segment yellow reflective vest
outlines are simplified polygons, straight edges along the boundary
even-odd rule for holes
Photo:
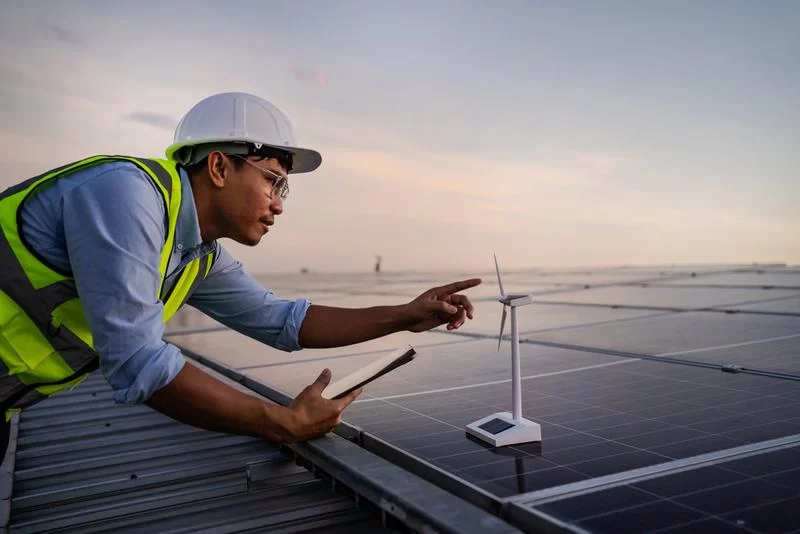
[[[168,216],[168,226],[159,265],[162,280],[159,294],[164,306],[164,323],[171,318],[209,271],[213,260],[210,254],[196,259],[185,266],[168,292],[164,292],[164,281],[175,238],[176,226],[181,200],[181,183],[175,162],[122,156],[94,156],[47,172],[10,188],[0,194],[0,265],[3,269],[0,273],[0,405],[7,418],[11,411],[24,408],[49,396],[76,385],[98,367],[99,359],[93,347],[92,334],[82,309],[73,279],[55,271],[40,260],[20,236],[21,205],[41,186],[68,174],[91,166],[114,161],[126,161],[135,164],[149,176],[162,194]]]

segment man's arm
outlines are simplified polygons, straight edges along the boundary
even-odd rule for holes
[[[216,320],[245,335],[282,350],[289,351],[305,348],[326,348],[350,345],[404,330],[419,332],[428,330],[446,323],[448,330],[459,328],[467,318],[472,318],[474,309],[467,296],[456,293],[481,284],[478,278],[465,280],[430,289],[407,304],[356,309],[311,305],[304,298],[295,301],[283,300],[266,290],[220,245],[217,258],[209,276],[198,287],[188,302]]]
[[[310,385],[301,392],[289,407],[275,405],[231,387],[190,364],[186,364],[177,376],[168,384],[154,393],[147,402],[149,406],[179,421],[209,430],[261,437],[272,441],[284,443],[301,441],[327,433],[341,422],[341,412],[361,393],[360,389],[338,400],[329,400],[321,397],[321,393],[328,384],[331,376],[327,369]]]
[[[467,317],[472,320],[474,308],[467,296],[456,293],[480,284],[481,280],[476,278],[452,283],[426,291],[408,304],[396,306],[385,306],[355,309],[310,305],[300,329],[299,340],[301,346],[305,348],[322,348],[343,346],[365,341],[400,331],[407,330],[417,332],[426,331],[446,323],[448,330],[456,329],[463,325]]]
[[[189,298],[188,303],[228,327],[265,344],[287,352],[294,351],[302,348],[298,343],[298,333],[310,303],[306,299],[288,300],[282,299],[263,287],[222,245],[218,243],[215,261],[208,276],[199,285]]]

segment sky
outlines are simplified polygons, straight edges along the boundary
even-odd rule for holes
[[[369,271],[379,253],[385,270],[493,270],[493,252],[507,269],[715,263],[800,262],[800,1],[547,2],[339,2],[309,1],[225,3],[194,1],[0,1],[0,189],[67,162],[98,153],[162,157],[179,119],[199,100],[219,92],[244,90],[271,101],[291,118],[299,143],[323,153],[320,170],[291,177],[291,194],[271,231],[256,248],[222,241],[254,273],[313,271]]]

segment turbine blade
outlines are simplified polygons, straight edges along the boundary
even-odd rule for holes
[[[498,346],[497,350],[499,351],[500,346],[501,342],[504,332],[504,327],[506,319],[507,313],[507,306],[503,304],[503,309],[502,313],[501,324],[500,333],[498,339]]]
[[[500,272],[499,267],[496,256],[496,254],[494,254],[494,258],[496,269],[498,281],[499,288],[500,290],[501,296],[505,296],[505,293]]]

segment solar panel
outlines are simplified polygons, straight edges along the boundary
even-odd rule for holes
[[[523,336],[525,340],[554,342],[606,349],[723,365],[728,364],[737,364],[760,370],[800,374],[800,317],[789,316],[724,314],[709,312],[690,312],[639,318],[626,321],[561,329],[555,331],[535,333]]]
[[[519,328],[521,333],[557,329],[581,325],[607,323],[627,320],[631,318],[646,317],[665,313],[660,311],[629,309],[613,309],[609,307],[582,307],[566,305],[540,305],[518,307]],[[464,328],[465,333],[489,336],[497,336],[499,332],[499,326],[498,313],[502,305],[495,299],[498,294],[494,293],[494,299],[475,303],[475,316],[473,320],[467,322]]]
[[[763,271],[739,273],[715,274],[692,277],[683,277],[654,282],[653,285],[678,286],[684,285],[697,286],[723,287],[727,286],[738,287],[744,286],[761,287],[790,288],[800,289],[800,271],[790,270],[792,271]]]
[[[719,462],[706,466],[650,478],[639,482],[601,489],[532,506],[569,523],[598,532],[648,532],[663,526],[658,514],[669,513],[673,527],[665,531],[671,532],[679,530],[699,532],[732,530],[736,527],[758,531],[788,531],[798,526],[796,515],[800,501],[800,445],[734,460]]]
[[[780,289],[747,289],[735,288],[725,289],[702,287],[647,287],[617,286],[615,287],[605,287],[575,292],[541,296],[537,301],[544,302],[649,307],[656,308],[682,310],[692,310],[700,308],[730,306],[791,297],[800,297],[800,291]]]
[[[542,425],[542,442],[494,449],[468,437],[463,427],[481,418],[511,408],[509,342],[495,350],[501,304],[487,300],[476,304],[478,318],[465,326],[464,334],[440,331],[418,335],[404,334],[367,345],[283,355],[233,333],[200,334],[192,338],[199,351],[289,393],[297,393],[328,365],[336,378],[357,369],[408,341],[418,348],[418,359],[369,385],[362,396],[344,414],[347,421],[429,463],[496,496],[593,531],[652,531],[669,527],[686,531],[744,526],[752,531],[770,531],[769,514],[786,524],[800,493],[795,479],[797,447],[702,465],[627,483],[592,488],[584,495],[562,495],[544,502],[529,499],[540,492],[595,482],[712,455],[724,456],[741,447],[759,447],[770,441],[800,435],[800,317],[782,314],[783,307],[800,301],[797,291],[708,287],[591,287],[595,279],[614,284],[631,279],[685,277],[697,280],[738,275],[709,265],[693,278],[687,268],[637,271],[622,269],[569,274],[569,281],[586,280],[591,289],[550,294],[552,300],[572,299],[571,305],[542,304],[520,309],[519,320],[525,341],[520,345],[523,416]],[[391,282],[370,282],[342,302],[393,302],[381,294],[392,294]],[[776,313],[674,312],[666,308],[773,306]],[[516,285],[558,278],[538,272],[509,275],[508,290],[524,290]],[[743,372],[722,372],[716,366],[731,364],[784,375],[771,377]],[[397,279],[398,291],[407,291],[409,279]],[[613,303],[655,309],[612,308]],[[433,277],[419,289],[442,282]],[[503,432],[490,421],[488,431]],[[739,495],[754,494],[748,501]]]

